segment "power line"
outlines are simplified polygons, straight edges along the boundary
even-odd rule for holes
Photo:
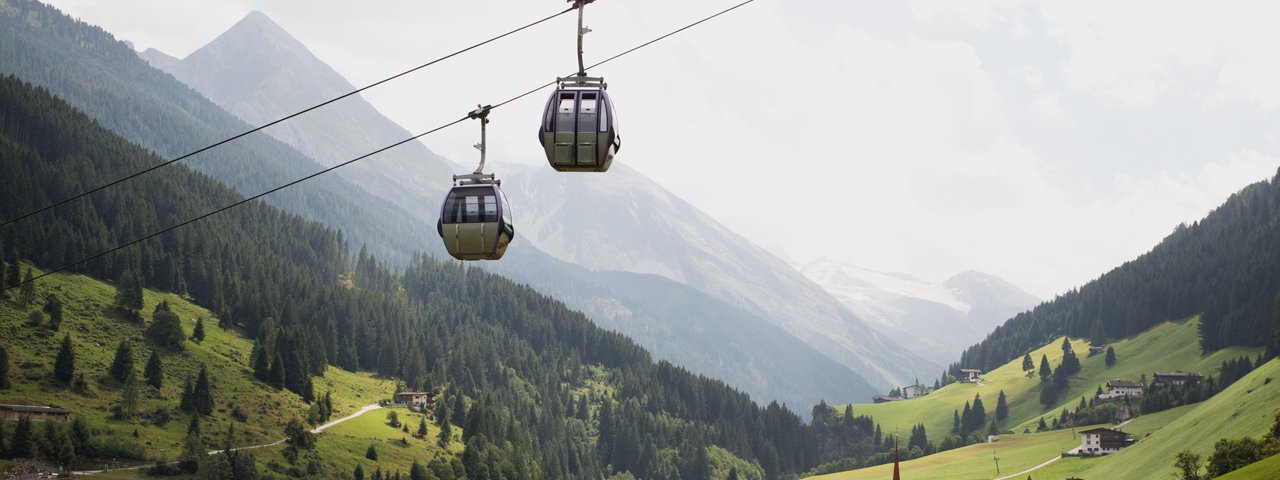
[[[441,57],[401,72],[339,96],[251,129],[167,161],[152,166],[107,183],[10,219],[0,223],[0,228],[17,222],[140,176],[229,143],[262,130],[370,89],[446,60],[553,19],[574,10],[577,6],[572,6],[567,9]]]
[[[209,217],[229,210],[287,188],[418,139],[468,120],[471,115],[467,115],[424,132],[399,141],[347,161],[332,166],[200,215],[92,255],[63,265],[6,288],[2,292],[18,288],[26,284],[129,247]],[[756,0],[746,0],[736,5],[620,53],[594,64],[588,68],[594,68],[605,64],[710,20],[750,3]],[[556,83],[552,81],[493,105],[490,110],[496,109],[526,97]]]

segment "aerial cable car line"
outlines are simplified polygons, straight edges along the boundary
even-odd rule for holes
[[[28,283],[33,283],[38,280],[129,247],[237,207],[351,164],[360,161],[474,118],[474,111],[462,117],[434,128],[362,155],[232,203],[133,240],[44,272],[30,279],[7,287],[0,292],[15,290]],[[598,62],[587,68],[594,68],[605,64],[725,14],[756,0],[745,0],[740,3],[690,24]],[[556,84],[559,80],[546,83],[492,106],[482,107],[486,113],[533,94],[545,88]]]
[[[558,17],[578,8],[576,4],[562,11],[462,49],[401,72],[339,96],[248,130],[241,133],[164,162],[155,165],[107,183],[2,222],[0,227],[6,226],[89,195],[202,153],[235,141],[249,135],[373,88],[488,44]]]
[[[510,205],[500,187],[501,183],[494,174],[484,174],[487,149],[487,127],[492,106],[477,106],[477,109],[468,114],[468,118],[480,120],[481,132],[481,142],[475,146],[480,152],[480,162],[473,173],[453,176],[453,185],[442,204],[437,229],[448,254],[458,260],[496,260],[501,259],[515,235]]]

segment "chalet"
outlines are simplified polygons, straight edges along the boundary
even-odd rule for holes
[[[1081,445],[1067,453],[1080,456],[1096,456],[1114,453],[1130,445],[1134,442],[1125,432],[1104,428],[1097,428],[1081,432]]]
[[[979,369],[960,369],[961,374],[958,380],[965,382],[976,382],[980,381],[983,371]]]
[[[47,406],[14,405],[10,404],[0,404],[0,420],[16,421],[20,418],[25,417],[33,421],[54,421],[63,422],[67,421],[71,412],[65,409]]]
[[[1201,374],[1194,372],[1173,371],[1175,372],[1155,372],[1152,383],[1167,386],[1177,386],[1198,383],[1202,378]]]
[[[434,393],[430,392],[397,392],[394,398],[395,403],[408,406],[419,410],[423,410],[434,404]]]
[[[872,397],[873,403],[878,404],[891,402],[904,400],[904,398],[891,396],[878,395]]]
[[[901,388],[902,396],[903,399],[909,399],[918,397],[923,396],[926,392],[925,386],[920,385],[913,385],[911,386],[906,386]]]
[[[1128,397],[1142,397],[1145,386],[1140,382],[1124,380],[1111,380],[1106,383],[1107,392],[1098,396],[1098,400],[1110,400]]]

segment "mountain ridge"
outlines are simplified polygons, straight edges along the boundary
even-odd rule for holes
[[[971,270],[957,274],[940,283],[930,282],[908,274],[880,272],[821,258],[802,267],[800,271],[828,291],[861,318],[867,319],[872,326],[918,355],[943,364],[954,362],[965,348],[981,339],[1003,321],[1041,301],[1010,283],[992,275]]]

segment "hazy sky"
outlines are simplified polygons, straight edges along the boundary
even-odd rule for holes
[[[589,73],[606,76],[621,118],[624,146],[616,161],[632,166],[762,246],[780,248],[800,264],[821,256],[873,269],[909,273],[937,281],[969,268],[997,274],[1045,298],[1077,286],[1146,251],[1180,223],[1195,221],[1244,185],[1273,176],[1280,165],[1280,141],[1275,133],[1280,93],[1280,2],[955,1],[759,0],[745,8]],[[518,0],[422,1],[320,1],[56,0],[61,9],[137,45],[184,57],[254,10],[263,11],[356,85],[368,83],[566,7],[564,2]],[[365,94],[382,112],[415,133],[452,120],[480,103],[495,103],[575,70],[573,16],[568,16]],[[739,1],[601,0],[588,7],[587,62],[606,57]],[[543,163],[535,135],[544,93],[494,112],[490,129],[491,165],[501,175],[504,162]],[[425,138],[429,147],[457,161],[472,162],[478,131],[468,124]]]

